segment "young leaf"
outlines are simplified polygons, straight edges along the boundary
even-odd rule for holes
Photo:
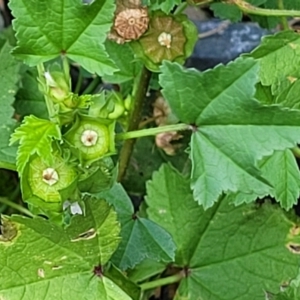
[[[113,0],[96,0],[89,4],[84,4],[79,0],[64,0],[66,1],[56,0],[51,1],[45,0],[27,0],[25,1],[13,0],[10,3],[10,7],[15,18],[13,24],[18,42],[17,46],[14,50],[14,54],[25,61],[28,65],[35,65],[55,58],[60,55],[65,55],[72,60],[78,63],[91,73],[96,73],[100,75],[107,74],[112,74],[115,69],[113,62],[109,59],[103,44],[106,38],[106,35],[112,24],[115,5]]]
[[[1,125],[7,125],[11,123],[14,112],[14,110],[12,106],[15,99],[14,95],[15,96],[17,89],[16,85],[19,79],[18,71],[19,73],[20,63],[10,54],[12,47],[8,43],[0,39],[0,59],[1,63],[0,68],[0,79],[1,77],[0,86],[0,103],[1,107],[0,114]]]
[[[261,206],[252,205],[243,205],[236,207],[229,205],[227,200],[222,200],[206,211],[200,206],[195,206],[191,193],[188,193],[189,183],[177,172],[168,166],[163,166],[158,172],[154,174],[153,181],[148,184],[148,192],[147,201],[149,218],[159,224],[171,233],[179,250],[174,263],[186,270],[186,276],[181,282],[175,297],[176,300],[182,299],[241,300],[265,300],[265,292],[278,293],[282,282],[288,282],[297,275],[299,262],[299,251],[294,249],[299,249],[299,234],[297,229],[299,225],[291,221],[283,211],[276,206],[269,204],[265,204]],[[178,219],[184,228],[172,221]]]
[[[283,31],[274,35],[265,37],[262,40],[262,42],[251,54],[247,55],[259,60],[260,66],[260,79],[263,85],[271,85],[282,79],[285,79],[289,77],[300,77],[300,72],[298,66],[300,63],[300,36],[298,33],[291,31]]]
[[[24,168],[30,157],[32,155],[36,153],[41,157],[47,162],[51,162],[52,155],[51,154],[52,150],[52,146],[51,146],[53,138],[58,140],[61,139],[61,135],[59,127],[55,124],[47,120],[40,119],[32,115],[24,118],[24,120],[20,127],[19,126],[11,136],[10,143],[12,144],[19,140],[20,145],[18,149],[17,160],[17,169],[19,173],[23,172]]]
[[[263,106],[253,98],[255,93],[256,76],[258,67],[254,60],[249,59],[238,59],[227,66],[219,66],[212,70],[202,73],[192,70],[184,70],[180,65],[165,62],[162,68],[163,73],[160,78],[160,83],[164,89],[163,93],[177,117],[187,123],[196,124],[191,141],[191,151],[190,156],[193,164],[191,185],[194,190],[194,198],[206,208],[212,206],[222,192],[229,191],[247,193],[255,193],[258,197],[270,193],[271,189],[270,184],[262,177],[256,166],[256,161],[272,154],[273,150],[281,150],[294,147],[297,141],[300,141],[300,111],[290,110],[274,106]]]
[[[86,216],[74,216],[70,226],[65,229],[55,225],[46,220],[39,217],[32,219],[25,218],[20,216],[6,217],[2,219],[2,236],[0,236],[0,250],[1,254],[0,261],[1,274],[0,281],[0,298],[13,300],[26,299],[40,299],[53,298],[62,300],[67,298],[78,299],[93,299],[110,300],[131,299],[115,284],[109,279],[104,276],[99,277],[93,274],[96,269],[101,273],[101,268],[95,269],[97,266],[105,264],[118,246],[120,228],[116,219],[116,213],[104,200],[86,199]]]
[[[107,74],[103,76],[103,80],[104,80],[110,83],[121,83],[129,81],[134,79],[139,73],[141,69],[141,63],[135,60],[133,52],[130,46],[126,44],[121,45],[109,40],[106,40],[105,47],[111,59],[113,59],[119,70],[112,75],[107,75]]]
[[[122,239],[118,249],[112,257],[112,262],[122,269],[132,268],[144,259],[149,258],[158,261],[169,262],[173,260],[174,258],[175,247],[171,237],[167,232],[153,222],[144,218],[140,218],[134,214],[134,210],[130,199],[120,184],[115,184],[111,190],[99,194],[101,198],[104,198],[108,202],[115,206],[121,225],[121,235]]]

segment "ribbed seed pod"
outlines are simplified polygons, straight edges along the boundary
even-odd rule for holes
[[[121,0],[117,0],[117,7],[115,12],[115,16],[114,23],[109,34],[108,33],[108,38],[120,44],[134,40],[138,39],[144,34],[148,27],[149,22],[148,9],[141,5],[141,1],[137,0],[127,0],[125,1]]]
[[[81,157],[84,161],[93,161],[114,152],[114,121],[101,120],[88,117],[80,117],[75,124],[72,129],[65,134],[65,139],[77,149],[80,151]]]
[[[148,69],[154,72],[159,72],[162,61],[165,60],[174,61],[183,64],[187,57],[192,53],[194,46],[198,39],[198,31],[196,26],[188,19],[186,15],[181,14],[177,15],[167,15],[161,11],[157,11],[152,14],[148,30],[144,33],[142,37],[135,41],[132,41],[130,44],[137,57],[142,59]]]
[[[61,202],[61,197],[59,191],[66,188],[73,183],[77,175],[75,171],[71,166],[67,165],[61,157],[57,156],[53,156],[53,162],[51,165],[47,164],[43,161],[41,157],[36,157],[30,162],[29,167],[28,179],[32,194],[42,199],[47,202]]]
[[[143,8],[127,8],[122,11],[116,15],[114,23],[114,27],[113,27],[120,37],[124,38],[127,41],[136,40],[144,34],[148,27],[149,19],[147,9]]]
[[[185,52],[184,48],[186,40],[181,22],[178,22],[170,16],[156,16],[151,19],[148,31],[139,41],[143,48],[145,55],[155,63],[159,63],[165,59],[169,60],[173,60],[180,56],[183,56]]]

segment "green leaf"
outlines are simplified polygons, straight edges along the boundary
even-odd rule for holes
[[[300,91],[300,81],[299,79],[295,79],[295,81],[294,81],[287,86],[287,88],[282,90],[276,98],[275,103],[277,103],[283,106],[285,106],[294,109],[300,109],[299,95]]]
[[[269,204],[265,204],[261,206],[252,205],[243,205],[236,207],[229,205],[227,200],[223,199],[205,212],[201,206],[196,206],[192,196],[188,191],[189,185],[188,181],[177,172],[168,166],[163,166],[154,176],[152,182],[148,184],[148,192],[147,201],[149,218],[163,227],[172,234],[179,251],[176,256],[175,264],[187,271],[186,277],[182,279],[174,299],[244,300],[265,300],[265,290],[274,293],[279,292],[280,286],[283,282],[288,282],[298,274],[299,257],[294,249],[299,246],[299,234],[298,225],[291,221],[279,207]],[[172,220],[177,220],[178,224]],[[181,223],[184,228],[180,228]]]
[[[161,10],[167,14],[169,14],[172,9],[173,9],[175,5],[179,5],[181,2],[181,0],[142,0],[143,5],[145,5],[150,6],[151,10]]]
[[[227,66],[219,66],[212,70],[201,73],[194,70],[185,70],[179,65],[165,62],[160,79],[163,89],[163,93],[177,117],[187,123],[196,124],[191,141],[191,150],[190,155],[193,165],[191,186],[194,190],[194,198],[206,208],[211,207],[223,192],[240,192],[250,194],[255,193],[258,197],[270,193],[271,189],[270,184],[262,177],[255,163],[264,156],[270,156],[274,150],[281,150],[294,147],[300,139],[300,111],[290,110],[275,106],[263,106],[253,98],[255,92],[256,76],[258,71],[257,64],[251,59],[238,59]]]
[[[16,97],[15,108],[17,113],[22,116],[28,115],[32,114],[40,118],[48,118],[48,114],[43,94],[40,91],[38,87],[38,83],[37,79],[38,75],[36,69],[30,69],[22,76],[22,87],[18,91]]]
[[[6,42],[0,39],[0,59],[1,63],[0,68],[0,79],[1,77],[0,86],[0,103],[1,107],[0,116],[0,123],[2,126],[6,125],[11,124],[14,112],[13,105],[15,99],[15,95],[17,91],[16,85],[19,79],[18,73],[20,68],[20,63],[10,54],[12,47]]]
[[[119,220],[121,224],[121,235],[122,239],[118,249],[115,253],[112,259],[113,263],[122,269],[132,268],[137,264],[147,258],[158,261],[169,262],[174,259],[175,248],[171,236],[164,230],[153,222],[144,218],[140,218],[134,214],[134,210],[130,199],[120,184],[115,184],[112,189],[99,195],[114,206],[117,212]]]
[[[210,8],[213,10],[215,17],[219,17],[222,19],[227,19],[231,21],[232,22],[237,22],[241,20],[242,18],[242,13],[239,9],[239,8],[233,5],[222,3],[214,3],[210,5]]]
[[[60,128],[55,124],[48,120],[40,119],[32,115],[24,118],[24,120],[20,127],[18,127],[12,135],[10,141],[11,145],[17,141],[19,141],[20,145],[18,149],[17,160],[17,169],[20,174],[22,173],[26,164],[31,156],[36,153],[46,162],[51,162],[52,156],[52,138],[60,140],[61,138]]]
[[[104,46],[106,35],[112,24],[113,17],[115,6],[113,0],[96,0],[89,4],[83,4],[81,0],[64,0],[66,1],[56,0],[51,1],[45,0],[13,0],[9,2],[11,10],[16,19],[13,24],[18,42],[17,46],[14,50],[14,54],[32,66],[55,58],[61,55],[65,55],[72,60],[78,63],[91,73],[96,73],[100,75],[107,74],[112,74],[115,69],[113,62],[109,59]]]
[[[147,210],[150,219],[162,225],[172,236],[177,247],[176,254],[176,263],[183,265],[187,264],[194,251],[198,243],[197,239],[191,240],[190,234],[187,234],[187,228],[199,227],[203,220],[201,219],[202,215],[202,210],[199,209],[198,203],[194,201],[190,188],[188,179],[183,177],[174,169],[169,166],[171,165],[164,164],[159,170],[153,173],[153,179],[147,183],[147,194],[146,201],[149,206]],[[175,218],[172,214],[173,211],[177,212],[181,211],[180,217]],[[161,218],[163,222],[159,221]]]
[[[291,150],[287,149],[284,151],[276,151],[270,156],[261,160],[259,163],[259,166],[262,173],[262,176],[268,180],[274,188],[270,191],[270,195],[276,199],[284,209],[289,210],[292,206],[296,204],[298,199],[300,195],[300,175],[298,166],[294,156]],[[257,198],[257,194],[249,194],[237,193],[237,194],[229,196],[232,202],[238,205],[244,202],[248,203],[253,201]],[[266,194],[262,196],[268,196],[267,192]]]
[[[2,234],[0,242],[0,266],[2,275],[0,279],[0,298],[13,300],[26,299],[47,299],[54,298],[63,300],[67,298],[80,299],[110,300],[131,299],[115,284],[109,279],[104,276],[100,277],[94,276],[93,271],[96,266],[105,264],[118,246],[120,228],[116,219],[116,213],[105,201],[92,198],[86,201],[86,216],[74,216],[70,225],[65,229],[55,225],[46,220],[39,217],[32,219],[16,216],[9,218],[5,217],[2,221]]]
[[[274,35],[265,37],[263,38],[261,43],[252,53],[248,55],[258,60],[260,65],[260,79],[263,85],[271,85],[283,79],[290,77],[300,77],[300,72],[298,66],[300,63],[300,37],[298,33],[291,31],[283,31]]]
[[[223,19],[228,19],[233,22],[237,22],[241,20],[243,15],[241,10],[236,6],[232,4],[228,3],[229,4],[223,3],[214,3],[210,5],[210,7],[213,11],[215,16],[220,18]],[[267,1],[265,0],[247,0],[248,3],[252,4],[257,6]]]
[[[12,170],[16,170],[16,166],[17,146],[9,146],[9,141],[10,137],[14,130],[16,125],[15,122],[11,122],[11,124],[7,125],[2,125],[0,128],[0,168],[3,168]]]
[[[135,60],[133,52],[131,48],[128,44],[123,44],[121,45],[109,40],[106,40],[105,47],[110,57],[115,63],[119,70],[112,75],[104,75],[102,80],[112,83],[121,83],[132,80],[138,75],[141,69],[141,63]]]
[[[284,291],[272,296],[270,294],[267,300],[298,300],[300,296],[300,277],[298,274],[297,278],[290,282],[289,286],[287,288],[286,287]]]

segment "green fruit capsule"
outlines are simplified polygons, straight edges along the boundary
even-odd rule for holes
[[[115,152],[114,139],[114,128],[115,122],[107,120],[94,118],[85,116],[81,116],[70,130],[66,133],[65,138],[70,144],[80,151],[81,157],[84,161],[92,162]]]
[[[30,162],[29,167],[28,179],[32,194],[38,197],[47,202],[61,202],[62,200],[59,191],[65,189],[73,183],[77,176],[76,172],[71,166],[67,165],[61,157],[57,156],[53,156],[53,161],[51,165],[44,162],[41,157],[36,157]]]

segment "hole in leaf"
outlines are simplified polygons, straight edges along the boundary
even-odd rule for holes
[[[71,238],[71,242],[75,242],[83,240],[88,240],[93,238],[96,237],[97,232],[96,232],[94,228],[92,228],[87,231],[80,234],[76,237],[72,239]]]
[[[289,243],[288,242],[287,247],[292,253],[296,254],[300,254],[300,245],[298,244]]]

